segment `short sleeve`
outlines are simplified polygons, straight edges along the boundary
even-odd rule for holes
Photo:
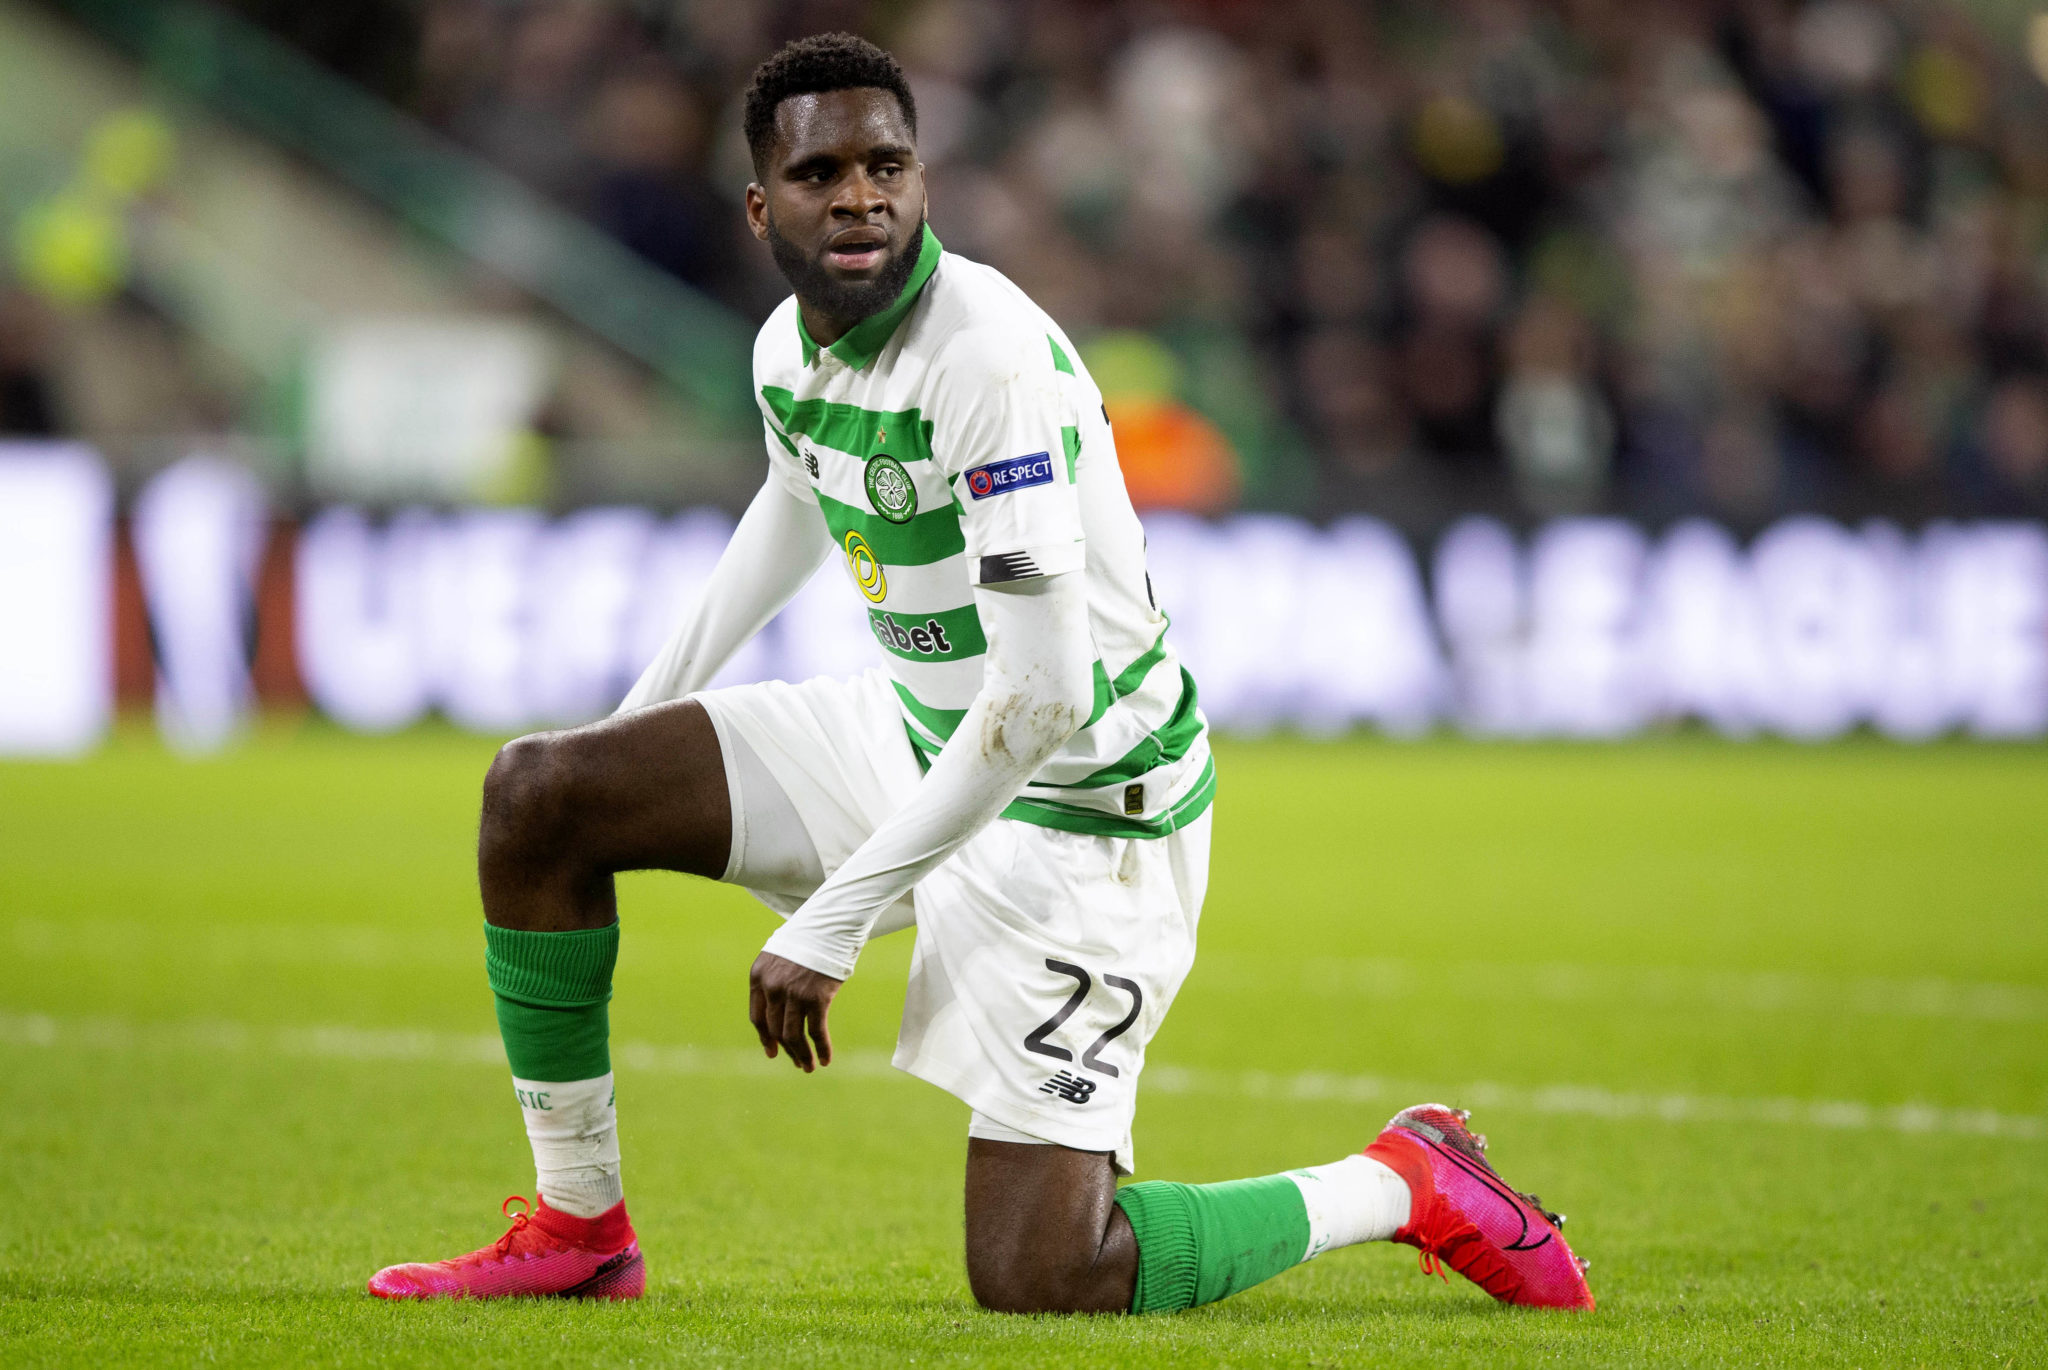
[[[1058,379],[1045,344],[1030,352],[967,338],[949,346],[934,446],[962,514],[961,527],[974,584],[987,585],[1079,570],[1085,562],[1083,528],[1068,450],[1071,444]]]

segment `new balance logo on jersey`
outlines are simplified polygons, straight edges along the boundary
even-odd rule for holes
[[[1054,479],[1052,461],[1048,452],[1041,452],[969,469],[965,475],[971,498],[978,500],[1017,489],[1049,483]]]
[[[1039,1092],[1053,1094],[1067,1102],[1078,1105],[1085,1105],[1097,1088],[1097,1082],[1063,1070],[1057,1073],[1040,1086]]]
[[[897,623],[892,614],[876,615],[870,613],[871,625],[883,646],[890,647],[901,653],[913,652],[927,656],[952,654],[954,648],[947,638],[944,626],[934,617],[921,626],[907,628]]]
[[[803,457],[803,462],[808,473],[813,480],[819,479],[821,471],[820,464],[814,451],[806,450]]]

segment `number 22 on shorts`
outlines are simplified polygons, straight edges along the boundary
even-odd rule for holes
[[[1093,980],[1088,971],[1080,966],[1053,958],[1046,958],[1045,963],[1049,970],[1076,980],[1076,988],[1056,1012],[1025,1036],[1024,1045],[1028,1051],[1069,1063],[1074,1059],[1072,1052],[1047,1040],[1050,1035],[1061,1027],[1087,997],[1093,988]],[[1143,998],[1141,989],[1133,980],[1104,972],[1101,978],[1105,985],[1128,996],[1130,1001],[1129,1011],[1117,1023],[1099,1037],[1083,1052],[1080,1065],[1113,1078],[1121,1074],[1117,1067],[1101,1059],[1099,1053],[1134,1024],[1142,1008]]]

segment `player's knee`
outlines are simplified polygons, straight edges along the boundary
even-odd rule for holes
[[[1095,1311],[1091,1277],[1091,1261],[1084,1259],[1049,1259],[1043,1254],[1020,1249],[997,1250],[985,1249],[969,1251],[968,1270],[971,1293],[979,1304],[988,1311],[1002,1313],[1066,1313]]]
[[[529,860],[561,855],[572,845],[576,814],[573,759],[561,733],[539,733],[518,738],[501,747],[486,774],[479,841],[483,859],[513,855]]]

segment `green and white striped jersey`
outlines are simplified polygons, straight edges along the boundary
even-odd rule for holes
[[[1199,817],[1214,796],[1214,768],[1194,683],[1166,639],[1167,617],[1155,606],[1145,567],[1143,531],[1125,492],[1100,394],[1058,326],[998,271],[945,252],[926,227],[916,268],[897,303],[822,349],[809,339],[793,296],[766,322],[755,343],[754,372],[772,470],[794,493],[816,498],[885,658],[913,748],[927,765],[951,736],[980,689],[986,644],[974,599],[974,586],[1071,571],[1085,575],[1094,652],[1094,702],[1086,725],[1041,769],[1003,817],[1072,831],[1123,837],[1161,837]]]

